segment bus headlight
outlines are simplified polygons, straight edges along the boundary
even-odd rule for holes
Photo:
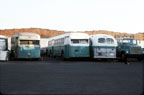
[[[110,56],[114,56],[114,53],[110,53]]]
[[[129,53],[127,50],[126,53]]]

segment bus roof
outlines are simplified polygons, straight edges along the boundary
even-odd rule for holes
[[[73,33],[67,33],[63,34],[53,37],[49,38],[49,40],[62,38],[66,37],[70,37],[72,39],[89,39],[89,35],[85,33],[80,33],[76,32],[78,33],[75,32]]]
[[[23,36],[32,35],[41,36],[39,34],[33,33],[23,32],[25,33],[18,33],[12,36],[13,37],[17,36],[15,37],[19,36]]]
[[[0,34],[0,38],[7,39],[8,39],[8,37],[1,35]]]
[[[26,35],[27,37],[28,35],[29,39],[36,39],[40,40],[40,35],[35,33],[29,33],[26,32],[22,33],[18,33],[12,36],[12,38],[19,37],[21,37],[23,39],[27,39]],[[32,36],[31,38],[29,37]]]
[[[113,36],[106,34],[93,34],[95,35],[90,35],[90,37],[94,37],[98,38],[105,37],[109,37],[115,39]]]

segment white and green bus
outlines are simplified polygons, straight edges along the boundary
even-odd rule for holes
[[[36,59],[34,58],[39,59],[41,59],[40,52],[40,35],[33,33],[20,33],[13,35],[11,38],[11,55],[12,59],[14,58],[18,59],[20,58],[24,59],[22,58],[27,59],[34,59],[32,58]]]
[[[112,35],[102,34],[94,34],[96,35],[91,35],[90,38],[91,43],[90,52],[92,58],[98,58],[96,59],[105,58],[115,59],[116,57],[116,52],[117,42],[114,37],[110,36]]]
[[[71,58],[77,58],[90,57],[89,50],[89,35],[85,33],[66,33],[64,34],[50,38],[48,41],[48,47],[47,51],[48,55],[56,57],[57,56],[62,57],[66,59]]]
[[[9,60],[9,56],[8,45],[8,37],[1,35],[0,36],[0,61],[8,61]]]

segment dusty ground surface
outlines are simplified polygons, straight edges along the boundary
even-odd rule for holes
[[[5,62],[0,62],[0,92],[3,94],[94,94],[99,95],[97,94],[104,95],[138,95],[142,94],[143,88],[143,68],[142,62],[139,62],[135,60],[133,60],[129,62],[131,64],[125,64],[121,62],[113,61],[114,62],[108,61],[95,61],[79,59],[80,60],[73,59],[68,61],[64,61],[59,58],[55,58],[57,59],[45,57],[43,61],[35,61],[25,60],[21,61],[21,60]]]

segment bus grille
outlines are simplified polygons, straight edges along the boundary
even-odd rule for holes
[[[141,48],[139,47],[131,47],[130,50],[131,54],[140,54],[141,52]]]

